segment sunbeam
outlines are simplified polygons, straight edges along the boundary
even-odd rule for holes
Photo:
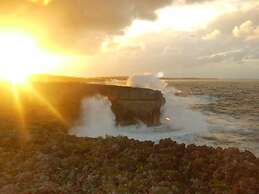
[[[68,126],[68,122],[66,120],[58,110],[41,94],[30,84],[27,84],[25,89],[26,89],[27,93],[28,92],[36,98],[36,100],[37,100],[46,106],[47,109],[60,121],[66,126]]]
[[[12,84],[12,91],[13,99],[16,111],[17,111],[18,122],[19,126],[19,133],[22,138],[20,139],[27,141],[29,138],[29,133],[27,129],[26,123],[25,114],[23,106],[21,99],[20,92],[18,86]]]

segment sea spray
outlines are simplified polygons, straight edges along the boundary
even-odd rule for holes
[[[137,87],[142,88],[148,88],[150,89],[164,91],[167,85],[164,81],[162,81],[157,77],[151,74],[146,74],[144,75],[134,75],[128,78],[127,82],[127,86]]]
[[[192,110],[191,107],[195,104],[196,100],[194,97],[183,97],[176,95],[176,93],[180,92],[173,88],[169,88],[165,90],[164,91],[164,96],[166,100],[166,102],[162,110],[161,121],[163,125],[171,129],[178,130],[186,131],[187,133],[191,132],[192,133],[198,133],[203,134],[207,132],[208,127],[207,118],[205,115],[198,111]]]
[[[82,102],[81,114],[82,114],[81,118],[75,127],[71,129],[70,133],[81,137],[87,136],[88,137],[95,137],[104,136],[110,134],[112,134],[114,129],[116,125],[115,120],[115,116],[111,109],[111,102],[107,99],[109,98],[102,96],[98,95],[93,97],[87,98],[85,98]]]
[[[124,127],[116,126],[115,117],[111,109],[111,103],[108,98],[100,95],[93,97],[84,99],[82,102],[82,110],[81,117],[77,125],[70,130],[70,134],[82,137],[82,136],[95,137],[105,137],[106,135],[113,136],[125,136],[140,140],[147,140],[158,141],[164,138],[172,138],[185,143],[192,143],[198,139],[207,132],[207,126],[206,117],[198,111],[191,110],[193,100],[192,97],[181,97],[174,94],[180,92],[172,88],[166,88],[167,84],[156,77],[152,75],[136,75],[129,78],[127,82],[128,86],[154,89],[161,91],[166,99],[165,106],[161,108],[161,126],[157,127],[147,127],[142,123],[135,125]]]

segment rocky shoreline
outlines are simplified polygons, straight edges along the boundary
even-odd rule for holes
[[[259,193],[259,159],[248,151],[242,152],[234,148],[223,149],[204,146],[200,146],[179,144],[169,139],[161,140],[158,145],[148,141],[142,142],[129,139],[125,137],[112,137],[92,139],[93,138],[80,138],[67,135],[63,130],[55,130],[50,127],[49,130],[36,130],[32,131],[29,140],[23,141],[14,133],[9,133],[9,135],[1,135],[0,140],[0,194],[14,194],[79,193],[159,193],[191,194],[195,193],[206,194],[229,194],[255,194]]]
[[[65,125],[44,106],[28,106],[21,104],[27,108],[22,121],[17,112],[17,108],[11,99],[3,93],[2,104],[0,114],[0,194],[39,194],[104,193],[133,194],[137,193],[170,194],[259,194],[259,160],[249,151],[242,152],[235,148],[226,149],[192,145],[179,144],[169,139],[161,140],[157,145],[153,142],[132,140],[125,137],[89,138],[81,138],[68,135],[69,126]],[[57,105],[52,101],[56,108],[69,113],[75,104],[71,104],[71,107],[63,106],[60,100]],[[68,101],[73,99],[71,95],[62,95],[58,91],[59,97],[66,97]],[[69,92],[74,95],[71,91],[59,89],[63,92]]]

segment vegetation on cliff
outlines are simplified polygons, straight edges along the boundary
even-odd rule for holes
[[[259,159],[249,152],[242,152],[233,148],[226,149],[201,146],[179,144],[169,139],[161,140],[159,144],[155,144],[149,141],[141,142],[123,137],[108,137],[104,139],[79,138],[68,135],[62,131],[38,129],[31,133],[30,139],[25,142],[19,141],[19,137],[13,133],[7,135],[1,136],[0,147],[0,193],[21,193],[25,194],[34,193],[134,193],[172,193],[187,194],[197,193],[204,194],[213,193],[217,194],[226,193],[241,194],[245,193],[254,194],[259,193]]]

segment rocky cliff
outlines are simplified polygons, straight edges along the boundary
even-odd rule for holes
[[[107,96],[112,104],[112,110],[116,116],[117,124],[123,125],[127,125],[134,124],[140,121],[150,126],[153,125],[160,125],[160,109],[164,103],[164,99],[160,91],[156,91],[149,89],[126,87],[107,85],[90,84],[80,83],[37,83],[33,86],[38,92],[48,99],[53,105],[53,106],[60,107],[62,112],[68,117],[72,119],[78,118],[78,113],[80,113],[80,104],[83,98],[99,95]]]
[[[32,86],[34,92],[25,88],[19,88],[19,97],[24,110],[27,114],[27,118],[31,118],[31,116],[39,115],[38,120],[44,121],[46,118],[45,109],[52,112],[59,112],[65,120],[72,124],[79,118],[80,114],[81,101],[85,98],[99,95],[107,96],[112,104],[112,110],[116,117],[117,124],[122,125],[127,125],[134,124],[141,121],[149,126],[160,125],[160,111],[161,107],[164,103],[164,99],[160,91],[156,91],[149,89],[104,85],[80,83],[64,82],[50,82],[46,83],[40,82],[35,82]],[[7,90],[2,88],[0,96],[3,101],[3,96],[8,97]],[[3,104],[9,105],[13,104],[13,96]],[[6,106],[6,111],[10,111],[10,107]],[[12,92],[10,89],[10,96]]]

